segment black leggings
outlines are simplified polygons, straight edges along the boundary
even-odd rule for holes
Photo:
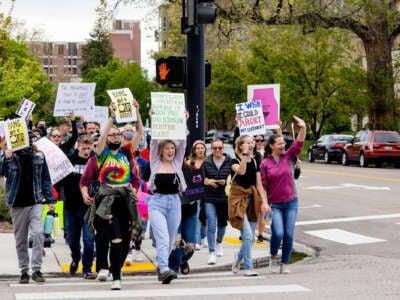
[[[126,222],[122,222],[116,214],[111,222],[97,218],[94,223],[96,231],[95,241],[96,243],[96,271],[98,272],[102,269],[108,269],[108,250],[111,245],[110,256],[111,272],[113,276],[113,280],[117,280],[120,279],[121,269],[128,253],[131,236],[131,232]],[[111,242],[115,239],[121,239],[123,242],[115,243]]]

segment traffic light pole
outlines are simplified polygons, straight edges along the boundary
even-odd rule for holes
[[[188,139],[188,148],[190,149],[195,140],[204,140],[205,136],[205,80],[204,47],[204,24],[198,26],[198,31],[192,30],[187,33],[187,109],[189,113],[188,128],[190,132]]]

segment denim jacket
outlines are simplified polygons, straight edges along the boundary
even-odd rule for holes
[[[46,203],[51,204],[56,202],[52,193],[52,186],[49,172],[44,154],[41,152],[35,152],[33,159],[33,170],[34,198],[37,204],[42,204]],[[6,202],[9,207],[13,206],[20,185],[21,177],[19,155],[14,152],[9,160],[5,158],[4,152],[0,152],[0,176],[6,176]]]

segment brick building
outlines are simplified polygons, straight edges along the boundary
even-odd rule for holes
[[[81,81],[81,72],[79,67],[82,62],[82,47],[86,42],[32,42],[28,44],[29,50],[33,55],[40,58],[43,67],[43,71],[47,74],[50,81],[60,82]],[[141,56],[141,38],[140,21],[128,20],[113,20],[113,26],[109,36],[114,52],[114,57],[118,58],[124,63],[132,63],[137,62],[140,66]]]

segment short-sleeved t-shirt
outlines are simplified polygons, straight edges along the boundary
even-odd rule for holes
[[[98,179],[101,183],[106,184],[122,184],[129,183],[131,178],[131,174],[130,165],[128,158],[125,153],[120,151],[115,155],[107,148],[105,148],[100,156],[97,157],[97,164],[98,168],[101,168]]]
[[[232,170],[231,174],[232,178],[235,176],[234,180],[235,182],[244,188],[248,188],[252,185],[256,185],[256,173],[260,171],[259,166],[253,158],[248,162],[247,161],[246,169],[246,173],[243,175],[236,174],[236,177],[235,174]],[[240,160],[237,158],[233,159],[232,160],[232,165],[236,164],[240,164]]]

